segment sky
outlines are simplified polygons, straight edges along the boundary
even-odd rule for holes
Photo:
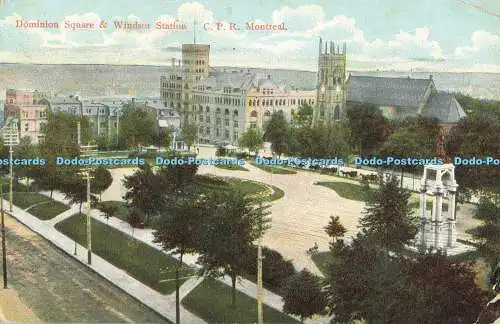
[[[230,66],[291,69],[316,71],[319,38],[341,44],[346,41],[348,70],[443,71],[458,72],[489,72],[500,73],[500,0],[331,0],[325,1],[277,0],[219,0],[190,2],[157,0],[138,1],[128,0],[105,1],[97,0],[72,1],[62,0],[4,0],[0,11],[0,62],[52,64],[115,64],[170,65],[173,57],[180,58],[179,47],[184,43],[192,43],[196,34],[196,43],[211,44],[210,65],[215,66]],[[113,23],[116,19],[150,24],[150,30],[128,31],[116,29]],[[59,28],[52,29],[16,27],[16,20],[59,22]],[[246,22],[261,24],[284,24],[287,30],[271,31],[245,30]],[[65,21],[76,23],[89,22],[98,25],[104,20],[108,25],[104,28],[74,30],[65,27]],[[186,30],[155,30],[156,21],[186,25]],[[233,22],[240,30],[205,30],[219,22],[224,29]]]

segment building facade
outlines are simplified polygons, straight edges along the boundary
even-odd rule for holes
[[[344,117],[347,99],[346,70],[346,45],[344,42],[342,52],[338,44],[336,49],[333,41],[324,43],[324,51],[323,48],[323,42],[320,37],[319,43],[318,64],[318,76],[316,102],[318,103],[314,106],[313,113],[313,123],[316,124],[323,122],[331,123],[329,122],[339,121]]]
[[[229,143],[236,144],[241,134],[250,128],[259,128],[263,131],[273,112],[282,111],[287,119],[291,120],[293,114],[301,104],[306,103],[314,105],[316,100],[316,91],[293,91],[277,84],[269,75],[264,75],[240,69],[232,69],[216,70],[209,67],[210,49],[209,45],[186,44],[182,45],[182,61],[172,60],[173,72],[169,75],[160,77],[161,97],[166,107],[175,109],[181,115],[181,124],[188,123],[193,123],[197,124],[200,142],[209,143]]]
[[[22,138],[29,137],[32,144],[36,145],[40,143],[43,139],[43,125],[47,123],[47,105],[42,105],[27,104],[21,106],[20,110],[19,125],[19,137]]]

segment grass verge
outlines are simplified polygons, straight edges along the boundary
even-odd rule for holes
[[[57,201],[53,201],[41,204],[33,207],[27,210],[31,214],[35,216],[41,220],[49,220],[62,213],[70,208],[66,205]]]
[[[221,169],[235,171],[249,171],[249,170],[240,165],[234,164],[226,164],[228,165],[223,164],[221,165],[217,165],[214,167]]]
[[[238,291],[236,293],[236,307],[231,306],[231,287],[215,279],[207,278],[186,297],[183,299],[182,303],[185,308],[209,323],[257,323],[257,313],[256,300]],[[295,319],[268,306],[264,305],[263,309],[264,313],[263,317],[266,323],[299,323]]]
[[[320,185],[329,188],[333,190],[340,196],[347,199],[364,202],[368,200],[369,195],[374,189],[369,189],[368,191],[359,185],[343,182],[317,182],[316,185]]]
[[[165,294],[169,294],[175,291],[175,280],[160,283],[160,280],[175,279],[175,268],[177,261],[164,253],[130,236],[99,221],[94,220],[92,223],[92,244],[93,252],[104,259],[117,267],[122,269],[138,280],[159,292]],[[81,245],[86,246],[86,216],[82,214],[77,214],[62,221],[55,226],[58,230],[72,239],[76,240]],[[181,278],[193,275],[194,271],[186,266],[182,269]],[[185,281],[184,278],[181,283]]]
[[[254,162],[250,162],[250,164],[266,172],[274,174],[295,174],[298,172],[291,170],[276,166],[266,165],[257,164]]]

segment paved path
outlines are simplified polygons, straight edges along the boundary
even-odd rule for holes
[[[107,220],[99,214],[99,210],[92,210],[90,215],[96,220],[106,224],[131,236],[140,241],[158,250],[163,251],[160,243],[153,243],[153,229],[134,229],[127,223],[115,217],[111,217]],[[282,297],[264,289],[264,303],[269,306],[281,312],[283,308]],[[237,282],[237,289],[241,292],[253,298],[257,297],[257,285],[249,280],[243,279]],[[198,285],[202,282],[203,278],[193,278],[186,281],[181,287],[180,291],[182,299]],[[53,219],[44,223],[53,225],[78,212],[77,205],[71,208],[74,212],[67,211],[57,216]],[[183,262],[192,267],[199,268],[199,265],[195,263],[199,257],[195,254],[183,255]],[[319,319],[306,321],[306,323],[329,323],[329,320],[325,318],[317,318]],[[64,196],[60,193],[55,191],[52,199],[64,202]],[[231,281],[229,277],[218,279],[231,287]],[[165,297],[171,302],[175,302],[175,293]],[[78,251],[85,251],[85,248],[78,245]],[[72,244],[69,250],[73,251],[74,247],[74,240]],[[178,259],[178,255],[171,254],[172,257]],[[175,307],[172,314],[175,314]]]
[[[47,239],[61,249],[91,268],[129,294],[133,296],[171,321],[175,323],[175,305],[169,296],[165,296],[145,285],[133,278],[124,271],[114,266],[98,256],[94,254],[92,258],[92,265],[87,265],[87,253],[81,253],[87,250],[82,246],[77,245],[78,255],[73,255],[75,242],[55,229],[52,222],[42,221],[25,211],[13,205],[12,216],[43,237]],[[204,321],[181,307],[181,317],[183,322],[188,323],[205,323]],[[71,212],[65,211],[63,216],[57,217],[60,220],[71,216]],[[54,199],[61,198],[60,196],[54,193]],[[4,199],[4,204],[8,203]],[[69,211],[74,211],[73,208]]]

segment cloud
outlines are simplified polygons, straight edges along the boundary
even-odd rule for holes
[[[177,16],[180,21],[187,23],[192,24],[195,20],[202,23],[208,22],[210,23],[214,22],[214,15],[212,11],[207,8],[203,5],[197,2],[193,2],[189,3],[185,3],[180,6],[177,11]]]
[[[472,34],[471,39],[471,45],[463,47],[457,47],[455,50],[455,54],[460,57],[468,56],[466,55],[479,52],[482,50],[489,49],[487,48],[498,46],[500,45],[500,36],[490,33],[491,32],[480,30],[482,31],[476,31]],[[497,50],[497,56],[499,53],[497,48]]]

